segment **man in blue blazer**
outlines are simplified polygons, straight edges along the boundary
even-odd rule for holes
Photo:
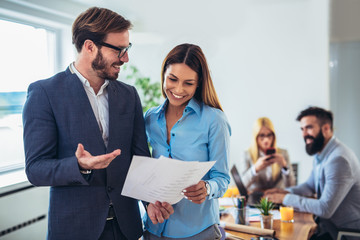
[[[133,155],[149,156],[141,104],[135,88],[117,81],[121,65],[128,62],[129,36],[130,22],[118,14],[107,9],[93,7],[87,10],[76,19],[73,25],[73,42],[78,52],[78,58],[65,70],[48,79],[35,82],[29,86],[27,100],[23,109],[24,141],[26,160],[26,173],[30,182],[37,186],[50,186],[50,201],[48,221],[48,239],[80,240],[99,239],[138,239],[142,234],[142,225],[137,200],[120,195]],[[159,219],[168,218],[172,211],[172,206],[159,204],[157,215]]]
[[[314,155],[313,168],[310,176],[306,182],[298,186],[287,188],[286,191],[277,189],[268,190],[265,194],[271,200],[277,203],[282,203],[286,205],[292,206],[297,210],[303,212],[310,212],[317,216],[317,222],[319,226],[319,232],[311,239],[336,239],[338,230],[342,228],[360,229],[360,164],[358,159],[353,152],[336,138],[333,133],[333,114],[329,111],[316,107],[311,107],[302,111],[296,119],[300,122],[301,128],[306,145],[306,152],[310,155]]]

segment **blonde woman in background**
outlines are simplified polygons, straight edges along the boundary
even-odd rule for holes
[[[243,182],[249,193],[254,192],[263,192],[264,190],[276,187],[279,188],[283,188],[295,185],[295,179],[290,162],[288,152],[284,149],[278,148],[276,144],[276,138],[274,126],[269,118],[263,117],[256,120],[253,127],[253,136],[251,146],[245,153],[245,159],[242,163],[243,165],[241,169],[245,170],[241,176]],[[267,155],[266,152],[270,148],[275,148],[275,153]]]

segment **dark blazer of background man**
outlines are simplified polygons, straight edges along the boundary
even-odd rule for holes
[[[37,186],[51,186],[48,227],[48,239],[87,239],[107,239],[103,233],[109,217],[109,205],[114,210],[115,218],[109,226],[119,228],[120,234],[118,239],[138,239],[142,234],[142,227],[137,200],[122,196],[121,193],[125,178],[133,155],[149,156],[141,104],[136,89],[117,80],[121,64],[128,62],[129,34],[130,22],[119,15],[107,9],[91,8],[78,16],[73,25],[73,41],[78,52],[77,60],[65,70],[48,79],[35,82],[29,86],[27,100],[23,110],[24,140],[26,159],[26,173],[30,182]]]

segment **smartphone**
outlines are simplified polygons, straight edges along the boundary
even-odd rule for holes
[[[266,155],[270,155],[275,153],[276,152],[275,148],[268,148],[266,151]]]
[[[267,155],[271,155],[275,153],[276,152],[275,148],[268,148],[265,153]],[[267,161],[275,157],[271,156],[265,159],[265,161]]]

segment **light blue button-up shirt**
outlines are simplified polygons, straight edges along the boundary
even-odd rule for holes
[[[219,223],[219,209],[218,198],[224,194],[230,181],[228,161],[231,129],[225,115],[221,110],[210,107],[193,99],[191,99],[183,112],[183,115],[171,130],[171,136],[170,143],[167,145],[167,134],[165,112],[168,102],[167,100],[161,105],[155,108],[149,109],[145,114],[146,131],[152,150],[152,157],[157,158],[161,155],[175,159],[186,161],[217,161],[214,165],[202,179],[209,182],[211,189],[210,194],[202,204],[195,204],[184,198],[178,203],[173,205],[174,213],[164,223],[153,225],[149,217],[145,216],[145,228],[150,232],[158,236],[163,236],[175,238],[183,238],[195,235],[199,233],[215,223]]]
[[[305,183],[287,189],[291,193],[284,196],[283,205],[293,206],[297,211],[304,212],[308,212],[312,213],[320,218],[321,227],[330,233],[333,238],[336,239],[338,229],[345,228],[360,229],[360,173],[360,164],[358,159],[354,153],[346,146],[333,136],[320,153],[315,155],[313,163],[313,169],[308,179]],[[316,192],[320,197],[318,200],[311,197]]]

